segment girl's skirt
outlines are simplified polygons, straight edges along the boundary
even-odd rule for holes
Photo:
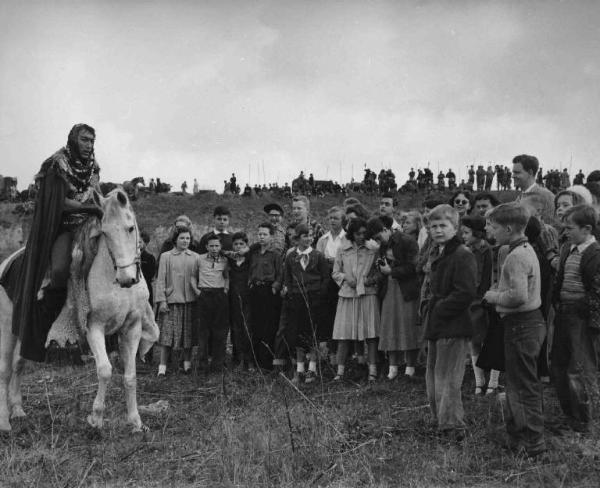
[[[409,301],[405,301],[397,280],[389,275],[388,280],[387,291],[382,304],[381,317],[381,328],[379,338],[379,350],[384,351],[403,351],[419,349],[419,345],[420,328],[417,324],[417,300]]]
[[[333,329],[333,340],[360,340],[376,338],[379,334],[380,324],[380,312],[378,298],[376,295],[364,295],[359,297],[349,298],[339,297]]]
[[[160,314],[159,319],[160,333],[159,344],[177,349],[187,349],[193,346],[192,334],[193,326],[193,303],[184,303],[180,304],[169,304],[169,312]]]

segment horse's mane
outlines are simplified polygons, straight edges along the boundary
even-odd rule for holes
[[[82,278],[86,278],[98,250],[98,230],[101,224],[98,218],[94,216],[90,216],[76,231],[73,240],[73,248],[71,268],[71,272],[74,276],[78,276]]]

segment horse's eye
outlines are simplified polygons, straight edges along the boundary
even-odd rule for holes
[[[133,233],[135,228],[133,227],[135,226],[132,226],[128,229],[129,233]]]

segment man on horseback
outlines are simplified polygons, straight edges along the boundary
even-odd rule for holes
[[[38,191],[31,229],[25,250],[19,262],[15,262],[14,272],[5,277],[2,284],[13,301],[12,332],[21,339],[21,356],[26,359],[44,361],[46,335],[65,303],[71,260],[72,243],[75,230],[92,214],[102,219],[102,211],[93,201],[93,191],[99,191],[99,169],[94,157],[95,130],[87,124],[76,124],[68,135],[67,145],[45,160],[35,178]]]

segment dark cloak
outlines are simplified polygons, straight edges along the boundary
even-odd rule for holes
[[[66,156],[66,151],[61,150],[45,162],[39,175],[38,184],[39,188],[37,196],[31,230],[20,265],[15,271],[16,280],[13,284],[14,288],[8,291],[13,301],[12,333],[21,339],[21,349],[20,353],[23,358],[41,362],[45,357],[45,342],[52,321],[48,320],[47,303],[43,300],[38,300],[37,296],[49,265],[52,247],[59,233],[67,188],[67,184],[58,166],[58,158]]]

